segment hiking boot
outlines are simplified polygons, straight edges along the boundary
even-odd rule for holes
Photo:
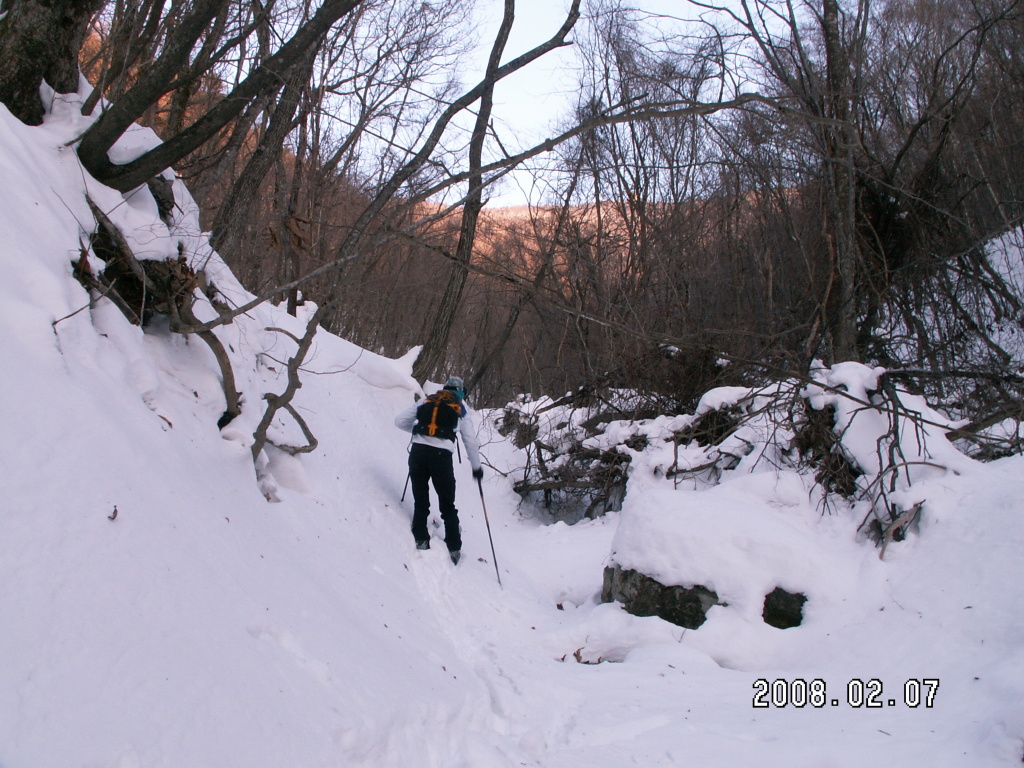
[[[461,556],[461,552],[458,550],[449,552],[452,561],[455,566],[459,563]]]
[[[430,550],[430,543],[429,539],[427,540],[416,540],[416,550]]]

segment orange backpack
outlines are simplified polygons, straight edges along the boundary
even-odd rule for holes
[[[426,398],[425,402],[417,408],[417,421],[413,428],[413,434],[440,438],[455,441],[459,418],[464,415],[464,408],[456,395],[449,390],[442,390]]]

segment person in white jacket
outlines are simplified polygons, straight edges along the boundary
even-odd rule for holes
[[[456,449],[456,435],[461,436],[475,479],[480,480],[483,475],[475,426],[471,412],[465,402],[464,381],[458,377],[450,377],[441,391],[402,411],[394,420],[397,427],[413,434],[409,454],[409,476],[413,491],[414,505],[412,532],[418,549],[429,549],[430,539],[427,523],[430,511],[429,485],[431,481],[438,496],[438,505],[445,529],[445,543],[454,564],[460,562],[462,542],[458,513],[455,503],[456,483],[454,474],[453,455]]]

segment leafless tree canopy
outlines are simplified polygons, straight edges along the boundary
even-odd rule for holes
[[[293,0],[68,0],[62,3],[10,0],[0,21],[0,100],[26,122],[40,122],[39,83],[73,90],[76,62],[94,88],[84,110],[100,115],[77,147],[86,169],[110,186],[130,190],[170,166],[188,182],[220,252],[260,300],[316,301],[313,322],[391,356],[425,345],[415,373],[422,379],[459,373],[470,381],[479,402],[501,404],[514,394],[619,387],[644,391],[662,408],[683,408],[715,381],[758,381],[805,370],[814,359],[875,362],[981,426],[1021,411],[1021,290],[1010,273],[985,255],[985,242],[1020,225],[1024,206],[1024,7],[1015,0],[746,0],[679,4],[686,18],[658,17],[614,0],[572,1],[545,41],[527,52],[505,50],[510,27],[528,23],[507,0],[493,39],[478,42],[487,62],[468,77],[474,16],[460,0],[324,0],[312,3]],[[499,131],[490,115],[495,84],[554,50],[571,47],[578,60],[579,96],[546,142],[526,147]],[[511,211],[488,206],[489,188],[513,167],[528,167],[550,192],[540,205]],[[156,128],[166,143],[125,166],[111,162],[106,151],[135,120]]]

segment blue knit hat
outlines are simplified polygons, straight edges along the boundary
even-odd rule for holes
[[[461,377],[451,376],[444,385],[444,389],[452,391],[462,400],[465,396],[465,386],[464,381]]]

